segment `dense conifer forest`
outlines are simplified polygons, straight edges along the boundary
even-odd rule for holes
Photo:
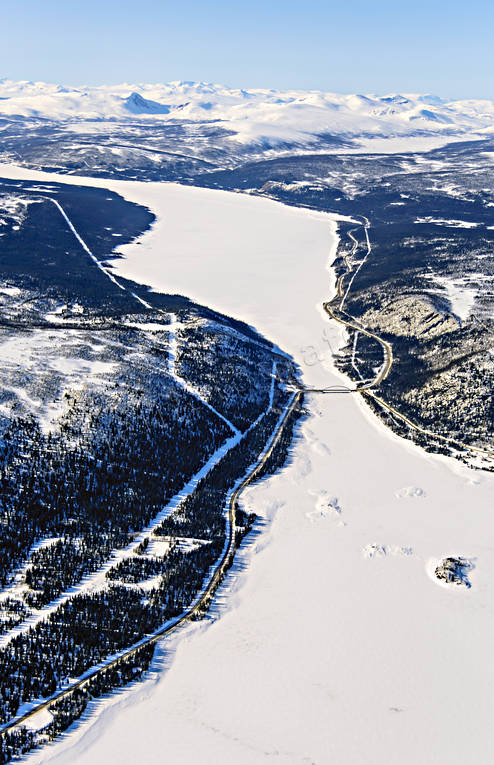
[[[298,384],[295,366],[254,329],[178,296],[151,293],[146,287],[115,278],[110,270],[114,235],[128,241],[152,223],[152,214],[104,190],[22,183],[0,183],[1,234],[0,261],[0,348],[10,349],[0,373],[0,727],[67,687],[71,691],[49,706],[52,722],[40,731],[16,726],[0,735],[0,763],[55,736],[80,715],[90,699],[141,676],[151,661],[154,645],[138,646],[188,609],[212,575],[231,539],[238,545],[256,520],[239,508],[231,530],[228,509],[231,491],[258,461],[277,428]],[[298,409],[291,414],[269,462],[271,472],[283,463]]]

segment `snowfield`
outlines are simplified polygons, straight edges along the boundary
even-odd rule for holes
[[[494,102],[487,100],[449,100],[430,95],[406,94],[375,95],[343,94],[314,91],[258,89],[232,89],[219,84],[181,81],[150,84],[128,84],[93,87],[70,87],[40,82],[15,81],[4,79],[0,81],[0,117],[62,121],[70,132],[77,136],[78,132],[97,134],[108,127],[108,120],[156,124],[179,121],[228,123],[232,146],[280,149],[288,142],[295,146],[305,147],[318,142],[323,135],[360,136],[363,149],[386,153],[400,151],[400,139],[407,137],[413,141],[406,144],[406,151],[432,148],[465,136],[490,136],[493,131]],[[118,147],[111,150],[117,155],[120,151]]]
[[[494,475],[469,469],[448,458],[430,455],[388,431],[356,395],[339,393],[307,396],[308,415],[300,424],[288,467],[244,494],[246,508],[260,515],[257,532],[249,536],[217,597],[210,619],[191,625],[160,645],[148,680],[96,704],[64,739],[25,761],[58,765],[182,763],[253,765],[264,763],[335,763],[339,765],[465,765],[490,765],[494,757],[493,713],[494,709],[494,555],[492,506]],[[158,216],[155,226],[138,241],[121,249],[124,259],[114,262],[116,272],[169,292],[178,292],[247,321],[297,359],[307,385],[341,384],[342,378],[333,369],[331,352],[342,343],[342,329],[327,322],[320,305],[334,291],[334,275],[329,267],[337,249],[335,216],[291,208],[260,198],[166,184],[82,180],[2,166],[0,175],[105,186],[150,207]],[[449,555],[469,559],[471,589],[439,584],[434,578],[434,563]]]

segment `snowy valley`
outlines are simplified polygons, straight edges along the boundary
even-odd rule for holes
[[[360,762],[438,763],[490,762],[494,753],[491,729],[494,550],[492,545],[493,447],[494,103],[486,101],[448,101],[430,96],[342,96],[317,92],[239,91],[201,83],[80,88],[0,81],[0,425],[1,429],[0,760],[24,753],[26,763],[153,762],[164,741],[171,762],[237,763]]]

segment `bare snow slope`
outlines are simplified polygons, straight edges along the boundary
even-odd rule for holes
[[[149,681],[100,703],[100,715],[81,722],[75,732],[27,762],[84,765],[114,761],[126,765],[158,762],[255,765],[269,762],[356,765],[444,765],[490,765],[494,756],[493,712],[494,566],[492,504],[494,477],[422,451],[387,431],[355,396],[338,394],[309,398],[310,415],[301,426],[290,466],[247,493],[245,504],[268,522],[241,551],[216,603],[212,621],[192,625],[161,646]],[[122,274],[181,292],[249,321],[299,360],[307,384],[341,382],[332,369],[329,347],[341,341],[340,329],[328,326],[318,306],[333,288],[333,274],[327,270],[337,241],[330,217],[239,195],[174,186],[101,181],[131,199],[148,202],[159,217],[153,229],[125,250],[126,259],[117,265]],[[459,554],[473,562],[470,590],[436,584],[431,575],[436,559]],[[56,178],[12,168],[9,174]]]

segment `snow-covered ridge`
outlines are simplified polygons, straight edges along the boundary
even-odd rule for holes
[[[266,140],[304,144],[310,143],[322,136],[371,136],[390,137],[420,135],[439,135],[488,134],[494,132],[494,102],[487,100],[448,100],[428,95],[348,95],[314,91],[279,91],[267,89],[231,89],[220,85],[179,81],[162,84],[127,84],[92,87],[67,87],[39,82],[19,82],[3,79],[0,83],[0,117],[40,118],[66,122],[81,120],[152,121],[188,120],[199,122],[218,122],[235,133],[233,140],[248,144]]]

